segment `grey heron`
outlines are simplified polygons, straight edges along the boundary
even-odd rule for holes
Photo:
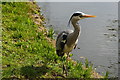
[[[81,29],[78,23],[78,21],[85,18],[95,17],[97,17],[93,15],[89,15],[82,12],[76,11],[78,12],[73,13],[73,14],[70,19],[68,23],[69,26],[70,23],[70,21],[74,28],[74,31],[72,30],[63,31],[59,34],[58,35],[56,42],[56,51],[57,55],[62,57],[66,52],[67,56],[67,59],[69,57],[69,53],[76,47],[78,40],[79,34],[81,33]]]

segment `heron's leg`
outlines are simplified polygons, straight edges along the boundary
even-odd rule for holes
[[[63,75],[66,73],[66,62],[63,58]],[[62,58],[64,57],[60,57]]]
[[[67,53],[66,62],[65,71],[66,77],[68,74],[68,63],[69,53]]]
[[[65,62],[63,64],[63,75],[64,73],[66,77],[68,74],[68,70],[67,66],[68,68],[68,63],[69,53],[67,53],[67,56]]]

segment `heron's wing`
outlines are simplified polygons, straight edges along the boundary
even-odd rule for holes
[[[56,42],[56,49],[58,50],[62,50],[64,46],[65,42],[66,44],[66,41],[68,33],[65,31],[64,31],[59,34],[58,35]],[[62,44],[63,42],[64,44]]]
[[[63,31],[59,34],[58,35],[56,42],[56,50],[58,55],[62,55],[60,54],[64,55],[63,51],[64,47],[65,43],[66,45],[67,40],[67,36],[72,32],[74,31],[68,30],[67,31]]]

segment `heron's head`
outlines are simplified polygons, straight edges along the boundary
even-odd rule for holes
[[[73,13],[73,14],[70,19],[71,20],[78,21],[85,18],[95,17],[97,17],[93,15],[89,15],[82,12],[76,11],[78,12]]]

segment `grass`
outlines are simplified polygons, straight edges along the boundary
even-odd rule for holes
[[[47,37],[51,38],[52,39],[53,39],[54,31],[53,27],[52,29],[51,27],[48,31]]]
[[[53,48],[51,44],[49,44],[42,32],[37,32],[38,26],[33,22],[31,18],[30,18],[28,13],[36,14],[31,10],[30,5],[31,4],[20,2],[22,3],[15,2],[17,3],[3,3],[2,6],[2,16],[3,14],[2,21],[3,26],[2,30],[3,48],[2,54],[3,68],[3,78],[8,78],[12,76],[21,77],[21,69],[26,66],[29,66],[36,65],[40,62],[47,63],[49,60],[49,62],[53,60],[52,56],[49,55],[55,55],[55,49]],[[28,68],[29,67],[25,68],[28,69]],[[57,56],[53,56],[55,57]]]
[[[43,31],[38,31],[38,28],[44,26],[37,25],[31,17],[32,15],[37,14],[41,16],[42,17],[39,13],[38,7],[37,7],[35,3],[23,2],[5,2],[3,3],[2,4],[2,48],[2,70],[3,68],[2,74],[2,78],[5,79],[11,79],[15,78],[20,79],[30,79],[49,78],[65,78],[65,76],[62,74],[62,65],[66,63],[65,57],[62,59],[56,55],[55,50],[55,49],[51,43],[45,38],[48,37],[52,38],[53,32],[54,32],[53,29],[50,29],[48,35],[45,35]],[[92,69],[93,71],[91,64],[90,66],[87,60],[86,61],[86,68],[82,67],[85,66],[80,62],[76,64],[74,64],[74,62],[70,61],[69,60],[67,64],[68,72],[68,76],[66,76],[66,78],[93,78],[92,75]],[[45,19],[41,18],[42,21],[45,21],[43,20]]]

